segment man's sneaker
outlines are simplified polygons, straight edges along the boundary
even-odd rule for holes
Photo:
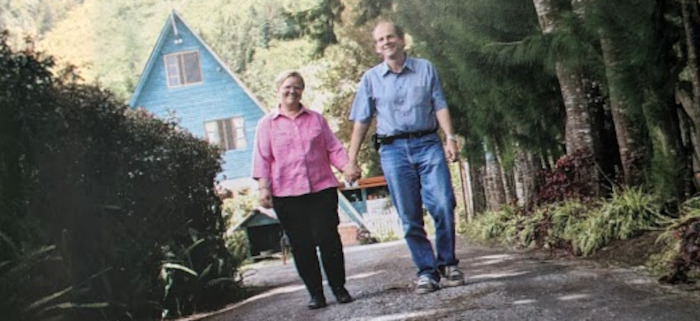
[[[424,294],[428,293],[433,292],[439,289],[439,285],[438,282],[426,275],[422,275],[417,279],[415,291],[418,294]]]
[[[465,284],[464,275],[457,265],[453,265],[451,266],[446,266],[441,269],[441,273],[444,280],[444,286],[449,287],[460,286]]]

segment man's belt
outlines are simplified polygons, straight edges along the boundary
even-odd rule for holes
[[[378,150],[379,146],[383,144],[391,144],[394,140],[399,139],[406,139],[417,138],[432,134],[437,132],[436,128],[431,130],[405,133],[389,136],[380,136],[376,134],[372,136],[374,144],[374,148]]]

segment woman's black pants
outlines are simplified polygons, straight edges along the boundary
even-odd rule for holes
[[[273,207],[283,228],[289,237],[296,268],[311,296],[323,294],[322,277],[317,252],[317,246],[320,252],[321,260],[329,285],[334,290],[345,286],[344,255],[338,229],[339,222],[338,213],[338,197],[336,187],[317,192],[293,197],[273,197]]]

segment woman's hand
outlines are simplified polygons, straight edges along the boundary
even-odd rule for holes
[[[361,177],[361,171],[359,167],[355,161],[349,161],[342,170],[343,173],[345,177],[345,180],[349,183],[353,183]]]
[[[269,187],[262,187],[258,189],[259,193],[259,199],[260,205],[264,208],[268,209],[272,208],[272,195]]]

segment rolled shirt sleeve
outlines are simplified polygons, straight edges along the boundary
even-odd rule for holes
[[[401,72],[394,72],[389,69],[386,63],[381,63],[364,73],[358,87],[349,117],[353,122],[370,123],[374,115],[377,120],[377,134],[389,136],[403,133],[424,131],[437,129],[438,125],[435,112],[448,107],[441,82],[436,69],[430,62],[424,59],[407,57]]]
[[[324,140],[326,143],[326,148],[328,152],[328,156],[331,164],[340,171],[348,162],[349,158],[347,152],[344,147],[341,141],[337,137],[331,130],[325,119],[322,116],[321,118],[324,134]]]
[[[331,130],[325,119],[320,113],[303,108],[302,112],[294,118],[287,117],[277,112],[267,115],[259,122],[254,146],[252,178],[269,178],[272,194],[277,197],[298,196],[337,186],[338,182],[331,167],[332,166],[340,170],[348,163],[348,155],[343,145]]]
[[[273,159],[269,129],[270,127],[270,118],[269,115],[262,118],[258,123],[254,144],[253,155],[252,177],[256,179],[264,178],[269,180],[271,177],[271,170]]]

